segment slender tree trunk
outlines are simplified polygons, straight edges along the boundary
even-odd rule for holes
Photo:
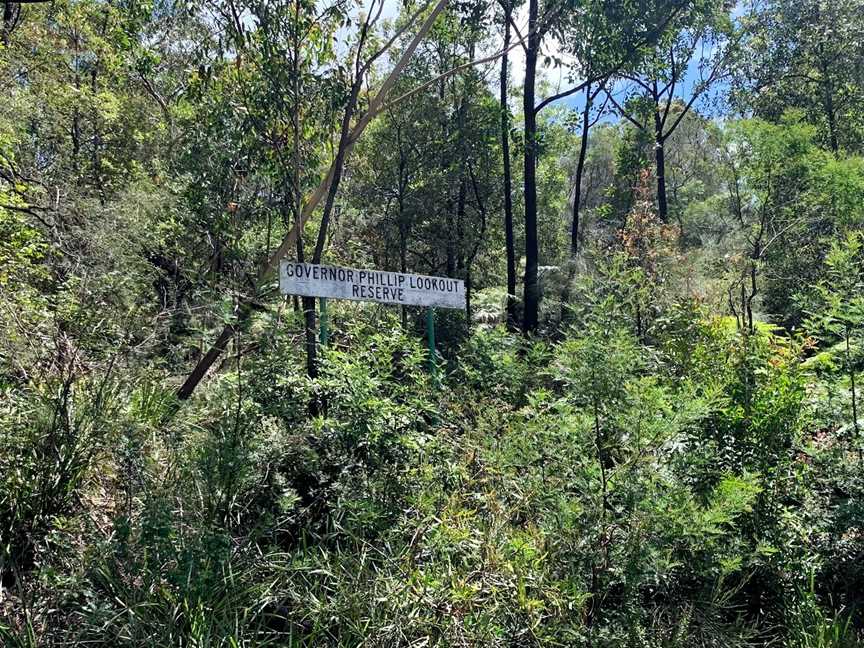
[[[405,211],[405,200],[407,188],[410,180],[410,174],[408,170],[405,149],[403,145],[401,125],[396,121],[396,133],[399,156],[397,205],[398,211],[397,220],[399,236],[399,271],[407,274],[407,246],[409,226]],[[401,305],[400,310],[401,327],[403,331],[407,330],[407,306]]]
[[[302,296],[300,300],[301,307],[303,312],[307,375],[312,378],[317,377],[317,359],[316,354],[317,350],[316,329],[316,300],[312,297]],[[302,236],[298,236],[297,245],[297,260],[301,263],[305,262],[304,243],[303,245]]]
[[[539,253],[537,226],[537,200],[536,173],[537,153],[535,99],[536,63],[541,39],[537,33],[538,11],[538,0],[529,0],[528,41],[526,52],[526,63],[523,96],[524,122],[524,189],[525,211],[525,252],[526,268],[524,282],[524,302],[523,332],[528,333],[535,331],[538,325],[539,297],[539,284],[538,275]]]
[[[300,94],[301,90],[299,69],[301,50],[299,36],[295,30],[293,38],[292,66],[294,111],[292,115],[293,137],[293,167],[292,171],[294,187],[295,225],[299,230],[296,244],[297,248],[297,260],[301,263],[305,261],[304,246],[302,234],[302,193],[300,187],[300,169],[301,159],[300,136]],[[311,378],[317,377],[316,299],[305,296],[300,299],[303,311],[307,374]],[[295,21],[299,21],[301,6],[300,0],[295,0],[294,5]]]
[[[657,193],[658,211],[658,216],[661,222],[666,223],[668,216],[668,209],[667,194],[665,174],[665,160],[664,139],[662,129],[662,122],[660,113],[655,104],[654,118],[655,124],[655,154]]]
[[[77,183],[80,179],[80,162],[81,140],[80,111],[79,113],[78,102],[74,102],[72,113],[71,135],[72,141],[72,160],[73,174]],[[76,32],[74,39],[75,54],[74,63],[74,85],[76,89],[76,93],[80,97],[81,90],[80,67],[79,54],[80,46],[79,37]]]
[[[399,217],[399,248],[400,272],[407,273],[407,225],[404,220],[401,196],[400,198]],[[401,315],[401,323],[403,330],[407,330],[407,309],[404,305],[400,307]]]
[[[758,292],[757,277],[757,263],[761,253],[761,243],[758,239],[754,246],[754,251],[750,265],[750,288],[746,303],[746,312],[749,334],[755,333],[755,328],[753,312],[753,302]]]
[[[9,45],[14,14],[13,11],[13,2],[10,0],[6,0],[4,4],[3,21],[2,30],[3,28],[2,41],[4,47],[8,47]]]
[[[466,142],[465,132],[468,109],[468,95],[470,91],[467,87],[463,89],[464,96],[456,95],[457,104],[457,135],[460,149],[459,176],[459,188],[457,200],[455,249],[456,255],[456,268],[458,275],[464,278],[465,274],[465,257],[466,253],[465,234],[466,204],[468,187],[467,168],[471,154]],[[468,57],[474,59],[473,45],[469,50]]]
[[[207,352],[196,365],[177,392],[177,397],[181,400],[188,399],[192,394],[199,383],[204,377],[208,371],[225,349],[239,327],[246,323],[252,311],[251,302],[244,302],[240,304],[235,323],[228,324],[224,327],[219,336]]]
[[[829,144],[832,151],[836,156],[839,150],[839,145],[836,120],[836,113],[834,103],[834,91],[829,71],[831,62],[825,60],[824,53],[824,48],[821,43],[818,45],[819,61],[818,65],[823,79],[822,86],[823,102],[826,119],[829,131]]]
[[[839,151],[839,145],[834,104],[833,90],[831,86],[830,81],[826,81],[824,92],[825,97],[824,99],[826,116],[829,130],[829,142],[832,152],[836,155]]]
[[[297,261],[301,263],[305,261],[304,246],[304,241],[303,241],[302,233],[298,235],[295,246]],[[292,298],[292,303],[293,311],[297,314],[302,311],[301,299],[295,294]]]
[[[512,179],[509,140],[508,74],[508,56],[506,52],[502,58],[500,77],[501,140],[502,147],[505,232],[505,239],[507,274],[506,318],[508,329],[515,330],[517,326],[516,273],[515,243],[513,225],[512,190]],[[510,21],[512,10],[508,0],[505,5],[504,30],[504,48],[505,52],[510,44]]]
[[[573,215],[571,235],[571,253],[573,257],[577,257],[579,246],[580,221],[581,189],[588,144],[588,138],[590,126],[591,92],[591,84],[587,83],[585,91],[585,107],[583,113],[582,127],[579,153],[574,184],[574,192]]]
[[[445,252],[446,256],[445,273],[447,277],[454,277],[456,272],[456,259],[454,235],[455,221],[453,210],[454,206],[451,198],[446,201],[446,248]]]
[[[318,234],[312,262],[316,264],[320,263],[322,258],[331,216],[340,184],[345,161],[349,149],[350,131],[350,125],[354,115],[361,86],[361,80],[357,79],[354,84],[342,119],[339,142],[335,162],[335,171],[327,195]]]
[[[456,261],[456,270],[458,274],[464,274],[465,263],[464,242],[464,227],[467,191],[466,180],[464,172],[460,180],[457,202],[455,229],[456,228],[454,246]]]

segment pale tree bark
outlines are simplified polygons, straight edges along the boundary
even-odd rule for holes
[[[506,51],[510,44],[510,22],[512,18],[512,9],[508,0],[504,2],[504,45],[505,53],[501,60],[500,87],[501,134],[503,171],[504,212],[505,220],[505,239],[507,278],[506,319],[508,329],[515,330],[517,326],[516,271],[515,240],[513,222],[512,189],[512,178],[509,139],[508,73],[509,58]]]

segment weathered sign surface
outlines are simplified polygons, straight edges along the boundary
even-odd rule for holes
[[[457,279],[374,270],[358,269],[282,261],[280,265],[280,289],[283,294],[408,305],[464,309],[466,303],[464,282]]]

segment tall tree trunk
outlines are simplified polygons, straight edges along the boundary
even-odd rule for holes
[[[573,257],[577,257],[579,246],[581,192],[588,142],[588,138],[590,126],[590,112],[592,100],[591,87],[590,81],[586,86],[585,91],[585,107],[583,113],[582,126],[579,155],[577,165],[574,184],[574,191],[573,214],[571,234],[571,253]]]
[[[316,327],[316,300],[312,297],[303,296],[300,300],[304,318],[304,327],[306,358],[307,375],[312,378],[317,377],[317,359],[316,354],[317,350]],[[298,237],[297,250],[297,260],[301,263],[305,262],[304,247],[301,237]]]
[[[524,282],[524,302],[523,332],[528,333],[535,331],[538,325],[539,297],[539,284],[538,275],[539,253],[537,226],[537,199],[536,176],[537,151],[536,132],[535,93],[536,67],[540,41],[537,31],[538,13],[538,0],[529,0],[528,41],[526,52],[526,63],[523,96],[524,122],[524,190],[525,212],[525,252],[526,266]]]
[[[666,223],[668,216],[668,207],[665,174],[665,162],[664,139],[662,129],[662,121],[660,113],[655,104],[654,118],[655,126],[655,154],[657,193],[658,211],[658,216],[661,222]]]
[[[829,144],[832,152],[836,155],[839,151],[839,144],[836,119],[836,113],[834,103],[834,93],[832,84],[827,70],[827,66],[823,66],[823,100],[825,113],[829,131]]]
[[[829,141],[832,152],[836,155],[839,151],[839,143],[838,138],[835,112],[833,98],[833,93],[829,87],[825,93],[825,109],[827,117],[829,129]]]
[[[295,227],[299,228],[297,240],[297,260],[301,263],[305,261],[304,248],[302,233],[302,194],[300,186],[300,166],[301,162],[300,135],[300,79],[299,68],[301,52],[299,37],[296,30],[293,37],[292,67],[293,85],[293,100],[295,109],[292,116],[293,136],[293,173],[295,216]],[[315,298],[304,296],[301,300],[304,319],[304,327],[307,375],[311,378],[317,377],[317,347]],[[300,0],[295,0],[294,7],[295,21],[299,21],[301,6]],[[311,409],[315,409],[314,403]]]
[[[332,181],[328,190],[313,256],[312,263],[319,264],[322,258],[331,216],[340,184],[345,161],[349,149],[350,131],[350,125],[356,109],[357,101],[362,85],[361,80],[357,79],[354,84],[342,119],[339,141],[335,161],[335,169]]]
[[[834,154],[838,153],[839,149],[839,145],[836,120],[836,113],[834,103],[834,90],[830,75],[830,68],[831,62],[825,59],[824,46],[820,42],[817,47],[818,51],[818,65],[822,78],[822,89],[824,110],[829,131],[829,144],[831,149]]]
[[[4,48],[9,46],[11,32],[14,18],[13,3],[11,0],[5,0],[4,5],[2,32],[2,41]]]
[[[455,224],[455,220],[453,210],[454,207],[452,199],[448,198],[445,204],[446,212],[446,247],[445,252],[446,256],[445,273],[447,277],[455,277],[456,271],[456,265],[455,238],[454,234]]]
[[[500,77],[501,139],[502,148],[505,231],[505,239],[507,274],[506,316],[508,329],[515,330],[517,326],[516,275],[515,239],[513,225],[512,190],[512,179],[509,140],[508,74],[509,56],[505,53],[502,58]],[[506,53],[510,43],[510,22],[512,11],[509,1],[505,0],[504,35],[504,49]]]
[[[401,195],[400,197],[399,216],[399,250],[400,272],[407,273],[407,224],[404,219]],[[400,307],[401,321],[402,330],[407,330],[407,309],[404,305]]]
[[[399,151],[398,188],[397,198],[399,242],[399,271],[407,274],[407,245],[409,230],[409,224],[405,211],[405,197],[411,174],[407,170],[407,163],[405,149],[403,145],[401,127],[397,120],[395,124],[398,150]],[[407,306],[401,305],[400,310],[401,327],[403,331],[407,330]]]
[[[460,179],[459,190],[457,200],[456,220],[455,227],[456,228],[454,245],[456,261],[456,270],[458,274],[462,275],[465,267],[464,223],[466,215],[466,204],[467,192],[466,179],[463,171]]]

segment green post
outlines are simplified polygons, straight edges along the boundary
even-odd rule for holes
[[[329,333],[328,329],[327,306],[327,302],[326,298],[322,297],[319,299],[320,305],[320,325],[319,340],[322,347],[327,346]]]
[[[435,378],[437,378],[437,370],[435,350],[435,315],[433,306],[427,309],[427,332],[429,359],[429,366],[430,374]]]

